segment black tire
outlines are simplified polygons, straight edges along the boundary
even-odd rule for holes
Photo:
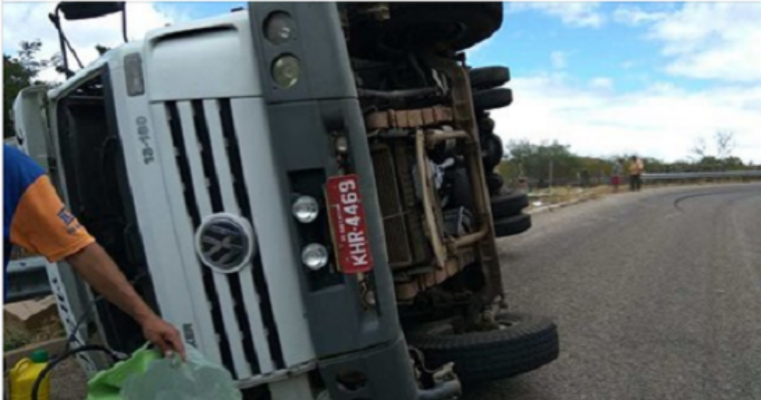
[[[490,171],[494,169],[501,162],[504,155],[504,147],[500,136],[493,134],[483,136],[482,139],[481,146],[483,150],[483,164],[485,170]]]
[[[479,119],[478,124],[479,133],[482,138],[494,132],[495,124],[494,120],[487,115],[486,114],[483,118]]]
[[[534,370],[557,359],[559,352],[559,338],[556,324],[548,318],[518,313],[506,313],[497,316],[497,320],[504,325],[505,329],[482,332],[472,332],[457,335],[439,331],[442,323],[425,325],[407,335],[407,342],[424,353],[427,367],[436,368],[448,362],[455,362],[454,370],[463,383],[470,384],[508,378]]]
[[[495,66],[493,67],[485,67],[472,69],[469,73],[471,87],[475,89],[488,89],[502,86],[503,85],[510,81],[510,72],[509,68],[500,66]]]
[[[492,172],[493,173],[488,174],[486,178],[487,187],[489,192],[491,196],[498,194],[504,185],[504,178],[500,174]]]
[[[495,219],[494,224],[495,232],[495,236],[499,238],[516,235],[523,233],[530,229],[532,227],[531,216],[527,214],[520,214],[515,216],[499,219]]]
[[[361,5],[348,3],[350,21],[354,19],[349,28],[349,53],[355,57],[377,60],[403,56],[405,51],[433,50],[437,51],[446,50],[460,51],[468,48],[490,37],[501,27],[503,19],[503,6],[501,2],[476,3],[467,2],[444,3],[404,2],[390,2],[389,6],[390,20],[378,21],[371,17],[362,15],[357,11]]]
[[[493,219],[498,220],[519,215],[524,208],[528,207],[529,203],[528,197],[526,194],[518,192],[507,192],[509,193],[500,194],[491,198],[491,207]]]
[[[475,110],[482,111],[497,109],[509,106],[513,101],[513,97],[512,90],[508,88],[495,88],[475,92],[473,95],[473,101]]]

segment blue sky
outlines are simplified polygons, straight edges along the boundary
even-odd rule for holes
[[[553,54],[557,54],[555,69],[562,69],[577,79],[591,79],[601,76],[606,76],[616,81],[616,87],[621,90],[630,90],[643,87],[649,79],[654,79],[665,66],[666,60],[659,56],[659,47],[657,43],[647,38],[642,28],[618,24],[597,27],[567,25],[554,16],[533,10],[520,12],[508,13],[503,29],[489,42],[473,54],[469,61],[475,65],[502,64],[511,66],[515,76],[533,75],[546,70],[549,62],[552,67]],[[599,12],[603,14],[612,14],[620,4],[612,3],[600,5]],[[663,8],[658,4],[641,4],[642,10]],[[679,83],[690,86],[699,86],[701,82],[690,80]]]
[[[672,160],[689,158],[691,149],[698,140],[705,140],[711,152],[712,137],[718,129],[735,132],[736,155],[761,164],[761,23],[761,3],[507,3],[502,29],[491,38],[468,51],[468,61],[473,66],[504,65],[511,67],[513,79],[508,85],[514,90],[515,102],[510,107],[491,113],[504,140],[527,139],[536,142],[558,139],[584,155],[610,156],[626,152]],[[227,13],[233,8],[247,5],[241,2],[209,3],[180,2],[176,3],[129,3],[130,37],[138,40],[146,31],[163,25]],[[39,37],[44,43],[44,52],[52,54],[57,50],[55,34],[45,16],[53,3],[4,3],[4,52],[14,52],[18,41]],[[119,45],[118,18],[99,20],[67,25],[71,40],[88,62],[98,56],[92,49],[96,43]]]
[[[189,18],[196,19],[228,13],[233,9],[241,7],[247,7],[247,2],[162,2],[156,4],[158,10],[171,13],[179,11],[187,15]]]
[[[668,60],[660,55],[661,46],[649,36],[645,25],[634,26],[624,23],[611,23],[610,19],[619,9],[629,7],[633,3],[603,3],[593,9],[602,17],[601,22],[564,23],[560,17],[534,9],[516,10],[509,4],[503,28],[487,43],[477,50],[470,58],[470,62],[475,65],[502,64],[511,66],[515,76],[533,75],[547,70],[548,63],[552,66],[553,54],[557,55],[554,60],[561,59],[555,69],[562,69],[576,79],[587,80],[602,76],[615,80],[617,89],[624,91],[642,88],[649,82],[666,79],[684,88],[695,89],[706,88],[714,83],[702,80],[686,79],[674,76],[666,77],[664,73]],[[680,3],[641,3],[634,6],[646,13],[656,13],[680,8]]]

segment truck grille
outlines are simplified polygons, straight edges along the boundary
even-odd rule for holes
[[[182,184],[184,201],[188,217],[194,233],[204,217],[211,214],[225,212],[242,216],[254,224],[248,192],[243,174],[242,161],[229,98],[211,100],[171,101],[164,104],[168,127],[175,152],[175,160]],[[199,268],[203,279],[203,286],[218,343],[220,362],[228,368],[236,379],[271,372],[285,367],[277,326],[274,319],[268,286],[263,273],[261,253],[257,251],[249,267],[235,274],[223,274],[214,272],[197,259],[195,264],[186,268]]]

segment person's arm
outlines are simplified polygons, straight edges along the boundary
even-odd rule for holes
[[[96,243],[92,243],[81,250],[67,257],[66,260],[82,278],[109,301],[133,318],[142,327],[146,339],[159,347],[163,354],[167,354],[173,351],[178,352],[185,360],[185,350],[179,332],[174,327],[163,320],[142,300],[111,258],[101,246]]]
[[[20,151],[4,146],[4,182],[6,218],[10,219],[10,242],[45,257],[51,262],[66,260],[72,264],[77,273],[98,292],[136,320],[141,326],[147,339],[163,351],[174,350],[184,356],[184,347],[178,331],[155,314],[136,293],[114,262],[64,205],[41,167]]]

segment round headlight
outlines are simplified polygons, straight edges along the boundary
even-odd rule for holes
[[[298,82],[300,74],[300,62],[294,55],[285,55],[276,59],[273,64],[271,73],[274,80],[279,86],[286,89],[292,87]]]
[[[292,214],[300,223],[311,223],[319,216],[319,205],[316,199],[310,196],[299,196],[292,206]]]
[[[302,263],[310,269],[315,271],[325,267],[328,263],[329,258],[328,251],[323,245],[319,244],[310,244],[305,247],[302,252]]]
[[[285,43],[293,38],[296,32],[296,28],[293,20],[288,13],[277,11],[269,15],[266,20],[264,26],[264,33],[267,40],[276,45],[279,45]]]

